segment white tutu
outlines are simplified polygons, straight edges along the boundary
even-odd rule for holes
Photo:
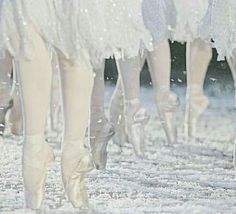
[[[214,42],[213,44],[216,48],[219,54],[218,59],[223,61],[225,57],[231,57],[236,47],[236,0],[229,0],[225,1],[219,0],[210,0],[207,15],[205,16],[203,24],[200,31],[202,39],[207,39],[209,42],[212,38]]]
[[[152,49],[152,38],[149,32],[144,25],[142,14],[142,0],[95,0],[91,1],[85,0],[79,0],[79,6],[78,21],[80,34],[83,39],[85,47],[90,50],[93,60],[100,60],[114,56],[119,59],[119,58],[128,57],[128,58],[137,56],[142,49]]]
[[[31,42],[30,28],[34,27],[35,29],[42,37],[48,45],[56,48],[63,52],[67,57],[76,54],[80,46],[79,38],[74,38],[77,36],[76,31],[76,24],[70,21],[71,17],[67,14],[64,13],[67,6],[69,7],[70,1],[68,0],[65,4],[63,0],[1,0],[0,5],[0,49],[3,53],[6,50],[10,52],[15,58],[23,54],[28,58],[33,58],[35,45],[32,40]],[[14,42],[10,39],[13,35],[20,40],[20,47],[15,47]]]
[[[177,24],[174,37],[174,40],[182,42],[187,41],[191,41],[195,39],[199,38],[199,28],[205,15],[207,11],[208,5],[208,0],[174,0],[176,7],[178,16],[177,20]]]
[[[152,35],[155,43],[159,43],[160,41],[170,39],[172,38],[173,30],[176,25],[176,17],[177,19],[176,9],[173,0],[143,0],[143,14],[144,22],[147,28],[148,28]]]

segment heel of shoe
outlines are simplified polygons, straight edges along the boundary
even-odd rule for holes
[[[209,102],[207,97],[203,95],[201,96],[196,97],[192,97],[188,98],[190,99],[187,104],[185,116],[185,137],[188,142],[192,142],[196,141],[197,129],[197,123],[199,119],[199,117],[203,114],[207,107]]]
[[[157,95],[156,97],[158,114],[159,114],[162,126],[165,132],[167,140],[167,142],[169,145],[173,144],[177,142],[177,135],[176,116],[177,112],[180,104],[178,96],[174,93],[170,91],[160,91]]]
[[[114,129],[114,128],[106,119],[105,122],[103,126],[99,129],[96,132],[95,136],[92,136],[90,139],[91,150],[94,163],[96,167],[96,169],[101,170],[107,169],[106,168],[107,160],[107,147],[109,142],[114,135],[115,134]]]
[[[139,107],[135,114],[134,114],[132,118],[130,115],[126,117],[126,130],[128,137],[128,142],[132,144],[135,154],[138,158],[142,158],[144,157],[145,149],[145,137],[144,130],[150,118],[146,110],[146,109]]]

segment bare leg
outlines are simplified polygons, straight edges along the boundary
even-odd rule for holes
[[[151,74],[152,79],[155,92],[157,109],[163,126],[166,134],[167,140],[169,144],[177,142],[176,114],[179,104],[178,97],[171,91],[170,86],[171,62],[170,49],[168,41],[164,41],[157,46],[153,52],[148,52],[148,63]]]
[[[212,56],[212,51],[210,45],[200,40],[197,40],[187,45],[187,77],[188,75],[187,84],[187,104],[185,118],[185,134],[187,140],[195,140],[196,136],[196,127],[198,120],[200,116],[204,111],[207,107],[208,103],[208,99],[204,94],[204,88],[203,90],[204,82],[208,66]]]

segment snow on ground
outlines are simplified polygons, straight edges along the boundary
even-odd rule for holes
[[[179,143],[173,146],[166,146],[165,137],[156,113],[151,89],[142,89],[142,99],[152,116],[146,131],[147,141],[147,159],[139,160],[134,156],[130,145],[126,145],[121,154],[115,145],[109,144],[109,157],[107,170],[103,172],[93,171],[88,177],[87,183],[90,199],[92,213],[174,213],[192,213],[197,214],[236,213],[236,187],[235,172],[232,162],[232,153],[234,146],[232,138],[234,134],[234,123],[235,112],[233,108],[233,95],[226,96],[211,97],[209,107],[199,122],[199,142],[192,144],[184,141],[183,128],[184,98],[182,89],[176,90],[181,96],[182,105],[178,116],[179,120]],[[0,143],[0,213],[25,213],[23,206],[23,189],[21,175],[21,141],[11,136],[7,135],[4,141]],[[64,194],[60,174],[60,152],[58,139],[54,143],[56,160],[50,169],[46,185],[46,195],[44,203],[43,213],[78,213],[68,202]],[[107,91],[107,97],[111,95],[111,90]]]

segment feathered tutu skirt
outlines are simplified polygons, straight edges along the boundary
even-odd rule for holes
[[[23,55],[29,59],[33,57],[36,44],[32,40],[31,36],[32,28],[38,33],[40,34],[47,45],[57,49],[69,57],[78,53],[80,48],[81,48],[80,39],[77,33],[77,27],[76,23],[71,21],[73,18],[69,12],[72,7],[72,3],[68,0],[67,2],[63,0],[1,0],[0,5],[0,52],[3,53],[8,50],[15,58]],[[20,45],[16,46],[13,38],[17,38]]]
[[[177,16],[176,9],[173,0],[143,0],[142,9],[143,14],[144,22],[147,28],[150,32],[153,38],[154,44],[158,44],[160,42],[164,40],[173,39],[173,35],[176,24],[176,20]]]
[[[78,19],[78,24],[81,37],[83,41],[83,46],[89,50],[92,59],[96,61],[115,56],[116,59],[125,58],[129,58],[137,56],[141,52],[146,49],[150,50],[153,48],[152,43],[152,38],[149,32],[144,25],[142,13],[142,0],[95,0],[91,1],[85,0],[80,0],[79,3]]]
[[[175,29],[174,40],[181,42],[190,41],[197,39],[200,37],[199,32],[199,28],[202,24],[202,21],[207,11],[208,5],[208,0],[174,0],[177,12],[177,24]]]
[[[213,41],[213,46],[217,49],[218,53],[218,59],[223,60],[227,57],[231,57],[236,47],[236,0],[229,0],[225,1],[219,0],[210,0],[209,3],[208,11],[205,17],[202,25],[200,29],[201,38],[209,41],[209,42]]]

